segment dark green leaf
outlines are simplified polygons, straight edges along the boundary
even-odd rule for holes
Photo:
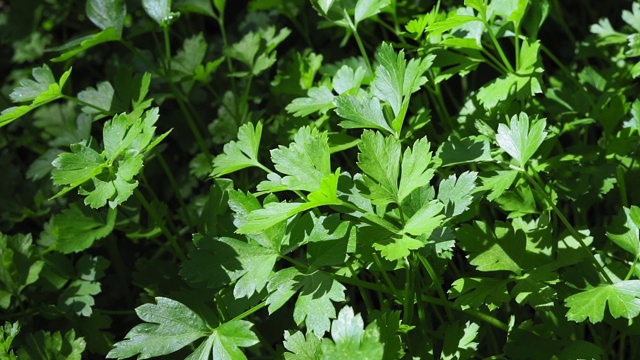
[[[105,30],[112,27],[119,38],[121,36],[124,23],[127,12],[126,7],[126,3],[122,0],[87,0],[85,9],[87,17],[101,30]]]

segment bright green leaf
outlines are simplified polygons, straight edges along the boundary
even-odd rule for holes
[[[345,129],[362,128],[371,128],[385,131],[392,135],[394,132],[388,124],[384,116],[379,100],[376,98],[365,98],[352,95],[335,97],[334,103],[336,107],[336,113],[341,117],[345,119],[338,124]]]
[[[360,21],[370,17],[374,16],[379,13],[382,9],[388,5],[389,0],[358,0],[355,9],[354,23],[356,27]]]
[[[429,150],[430,144],[426,138],[422,138],[414,142],[413,147],[405,149],[404,153],[402,157],[401,172],[400,182],[398,190],[398,203],[402,203],[415,189],[428,185],[435,173],[434,169],[428,167],[432,165],[432,154]]]
[[[631,209],[623,207],[619,214],[615,217],[612,225],[607,230],[607,237],[623,249],[632,254],[635,258],[640,257],[640,231],[636,223],[637,222],[640,208],[633,205]]]
[[[524,166],[537,150],[544,140],[547,134],[544,130],[547,122],[544,119],[535,121],[530,128],[529,117],[525,112],[518,115],[514,115],[511,119],[509,126],[503,124],[499,124],[496,139],[498,145],[516,160],[520,166]]]
[[[426,204],[411,217],[404,226],[404,232],[415,236],[419,236],[425,234],[430,234],[435,229],[440,226],[445,216],[442,212],[445,208],[445,207],[440,201],[434,200]]]
[[[171,12],[172,0],[142,0],[142,4],[145,11],[158,25],[163,26],[172,21],[175,14]]]
[[[362,140],[358,147],[360,151],[358,158],[358,166],[366,175],[366,183],[370,191],[370,196],[376,203],[383,204],[397,201],[398,197],[398,182],[401,147],[397,139],[393,137],[384,137],[381,133],[370,131],[365,131],[362,136]]]
[[[640,314],[640,280],[627,280],[611,284],[602,285],[570,296],[565,299],[565,303],[569,310],[566,315],[568,319],[577,322],[582,322],[588,319],[592,323],[597,323],[603,320],[605,308],[608,303],[609,311],[614,318],[624,317],[631,320]]]
[[[62,54],[50,60],[53,62],[62,62],[82,53],[91,48],[103,43],[120,40],[120,36],[113,27],[109,27],[97,33],[80,37],[81,38],[74,39],[61,46],[49,50],[52,51],[62,51]]]
[[[384,346],[380,341],[380,331],[375,323],[364,329],[364,323],[360,314],[355,315],[353,309],[349,306],[345,306],[339,313],[337,318],[332,322],[331,329],[332,341],[322,340],[322,346],[323,358],[328,359],[344,359],[348,358],[369,359],[373,360],[377,359],[382,360],[384,350]]]
[[[283,346],[289,351],[284,353],[285,360],[321,360],[321,348],[320,350],[321,342],[313,333],[307,333],[306,337],[302,332],[298,331],[292,334],[288,331],[285,330]]]
[[[258,158],[258,154],[262,132],[262,123],[258,122],[255,126],[251,123],[243,124],[238,131],[238,141],[231,141],[224,146],[223,153],[219,155],[214,159],[212,176],[216,177],[228,174],[252,166],[261,166]]]
[[[304,117],[316,112],[323,114],[336,106],[333,103],[335,97],[331,90],[325,86],[313,87],[308,90],[307,97],[294,99],[285,109],[290,113],[297,117]]]
[[[157,304],[145,304],[136,308],[137,316],[146,323],[137,325],[127,333],[124,340],[117,342],[112,350],[107,354],[107,358],[126,358],[138,355],[138,359],[142,359],[170,354],[211,333],[205,322],[194,312],[183,304],[172,299],[161,297],[156,297]]]
[[[119,38],[121,36],[127,12],[125,0],[87,0],[85,10],[87,16],[96,26],[102,30],[106,30],[108,28],[113,28],[118,36]]]
[[[468,209],[473,200],[472,194],[475,189],[475,182],[477,177],[477,173],[468,171],[461,174],[457,179],[455,175],[451,175],[440,183],[438,193],[438,199],[446,206],[445,215],[448,217],[459,215]]]

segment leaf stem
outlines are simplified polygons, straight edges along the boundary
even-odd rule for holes
[[[502,61],[507,69],[510,73],[514,73],[514,70],[512,66],[506,57],[506,56],[504,52],[490,26],[486,19],[482,19],[483,22],[492,41],[494,46],[498,52],[499,55]]]
[[[367,53],[365,49],[356,27],[350,17],[346,9],[343,9],[344,18],[345,18],[353,34],[359,49],[363,57],[369,71],[372,76],[374,74],[372,65],[371,64]]]
[[[162,220],[153,207],[149,204],[140,191],[137,189],[133,192],[142,205],[152,218],[156,224],[161,230],[173,248],[175,253],[182,262],[186,261],[186,257],[182,249],[179,245],[174,236],[169,231]]]
[[[431,279],[436,288],[438,294],[442,301],[448,302],[448,300],[439,277],[438,277],[430,263],[425,257],[418,253],[417,258],[422,264],[425,268]],[[445,311],[448,317],[452,322],[454,318],[453,315],[449,309],[445,307]]]
[[[267,305],[266,301],[264,301],[260,303],[247,310],[233,318],[230,322],[237,321],[242,319],[250,315],[267,306]]]

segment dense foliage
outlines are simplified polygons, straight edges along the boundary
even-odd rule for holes
[[[71,0],[26,0],[0,4],[0,72],[5,75],[0,92],[0,312],[0,359],[150,358],[201,359],[283,358],[288,359],[635,359],[640,358],[640,315],[640,137],[640,3],[636,1],[486,0],[260,0],[227,2],[223,0],[87,0],[84,7]]]

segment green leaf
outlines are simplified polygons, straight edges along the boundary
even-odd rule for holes
[[[526,239],[522,231],[514,232],[512,227],[502,222],[497,222],[491,225],[478,221],[474,221],[473,225],[463,224],[455,233],[461,247],[466,253],[471,265],[475,265],[477,270],[483,272],[504,270],[519,274],[523,271],[541,265],[546,262],[545,257],[540,257],[526,249]]]
[[[623,207],[618,215],[614,219],[613,223],[607,230],[606,236],[623,249],[631,254],[636,258],[640,257],[640,231],[637,224],[640,219],[638,217],[640,210],[637,206],[632,206],[631,208]]]
[[[366,73],[366,70],[362,67],[357,67],[355,70],[351,67],[345,64],[337,71],[332,80],[332,87],[338,94],[342,94],[350,91],[356,89],[360,89],[363,80]]]
[[[71,72],[71,68],[62,74],[57,84],[50,69],[46,64],[41,67],[32,69],[32,73],[36,81],[28,79],[20,81],[20,86],[10,94],[10,98],[14,101],[26,101],[33,100],[31,104],[7,108],[0,113],[0,127],[4,126],[38,107],[58,99],[62,97],[62,90]]]
[[[427,27],[426,30],[430,35],[435,36],[439,35],[446,31],[459,27],[470,22],[477,21],[481,21],[481,19],[474,16],[464,15],[451,15],[446,20],[437,22]]]
[[[412,59],[407,65],[403,49],[397,55],[389,43],[383,43],[375,55],[376,59],[379,64],[375,71],[375,78],[372,84],[373,94],[380,99],[388,102],[392,108],[395,118],[392,123],[392,127],[396,134],[400,132],[409,103],[409,95],[417,91],[427,81],[426,77],[422,76],[431,65],[435,57],[419,58]]]
[[[381,10],[389,4],[389,0],[358,0],[358,1],[355,7],[354,24],[357,28],[358,23],[381,12]]]
[[[300,203],[272,202],[265,205],[264,209],[258,209],[251,212],[247,217],[248,221],[238,228],[237,232],[243,234],[252,234],[264,231],[276,225],[301,212],[322,206],[331,205],[341,205],[342,201],[337,196],[337,186],[339,174],[337,170],[336,173],[330,175],[322,179],[319,189],[308,194],[308,202]]]
[[[100,208],[108,203],[110,207],[114,208],[128,199],[132,194],[138,183],[134,178],[142,168],[144,154],[149,151],[170,133],[168,132],[152,141],[155,131],[155,123],[159,117],[157,108],[153,108],[140,116],[141,108],[130,114],[121,114],[106,122],[103,129],[103,138],[105,151],[101,154],[82,143],[71,145],[72,153],[62,153],[53,162],[54,169],[52,177],[55,185],[68,185],[52,198],[56,198],[81,185],[80,194],[86,195],[85,204],[95,208]]]
[[[34,100],[44,92],[50,89],[51,85],[55,85],[56,83],[54,76],[50,68],[45,63],[41,67],[32,69],[32,75],[35,80],[25,79],[20,81],[20,86],[14,89],[9,96],[13,102],[24,102]]]
[[[17,358],[12,350],[10,350],[13,341],[20,331],[20,326],[18,322],[11,323],[5,320],[4,326],[0,327],[0,353],[6,356],[6,360],[17,360]]]
[[[284,331],[284,339],[283,346],[289,351],[284,353],[285,360],[321,360],[321,341],[312,333],[307,333],[306,337],[302,332],[298,331],[292,334],[288,331]]]
[[[567,319],[577,322],[582,322],[588,319],[592,323],[597,323],[603,320],[605,308],[608,304],[610,314],[615,318],[623,317],[631,320],[640,314],[640,280],[627,280],[611,284],[602,285],[570,296],[565,299],[565,305],[570,309],[567,313]]]
[[[213,161],[213,169],[212,176],[217,177],[224,175],[249,167],[255,166],[259,167],[261,165],[258,159],[258,154],[262,132],[262,123],[258,122],[255,126],[251,123],[243,124],[238,131],[238,141],[231,141],[224,146],[223,153],[217,156]]]
[[[455,175],[451,175],[440,183],[438,193],[438,198],[442,203],[446,205],[445,215],[448,217],[458,216],[468,209],[473,200],[472,194],[475,189],[475,182],[477,177],[477,173],[468,171],[461,174],[457,179]]]
[[[380,251],[381,255],[386,259],[390,261],[394,261],[408,257],[412,250],[416,250],[425,246],[426,242],[420,239],[416,239],[406,235],[402,235],[400,236],[392,236],[380,239],[377,239],[373,246],[376,250]]]
[[[507,289],[507,285],[511,280],[507,279],[491,278],[460,278],[453,282],[449,291],[449,297],[456,299],[454,303],[464,309],[469,308],[478,308],[485,305],[492,311],[498,308],[503,304],[509,301],[510,297]]]
[[[308,90],[307,97],[294,99],[291,103],[287,105],[285,109],[290,113],[297,117],[304,117],[316,112],[324,114],[329,110],[335,107],[334,102],[335,97],[329,88],[325,86],[313,87]]]
[[[54,171],[52,177],[55,185],[73,185],[77,186],[99,174],[104,166],[104,160],[99,153],[81,143],[70,145],[71,153],[65,153],[59,154],[57,158],[53,161]]]
[[[407,222],[404,227],[404,232],[415,236],[419,236],[425,234],[430,234],[435,229],[439,227],[446,215],[440,213],[446,208],[440,201],[432,200],[415,213]]]
[[[349,306],[345,306],[339,313],[337,318],[332,322],[331,329],[332,341],[323,338],[322,345],[323,358],[328,359],[344,359],[348,358],[369,359],[378,359],[382,360],[384,351],[384,346],[380,341],[380,331],[375,323],[368,326],[366,330],[364,328],[364,323],[360,314],[354,315],[353,309]]]
[[[114,228],[117,210],[113,209],[109,209],[107,215],[90,209],[71,204],[69,209],[64,210],[62,213],[53,217],[53,234],[56,240],[55,245],[55,249],[60,252],[65,254],[82,251],[90,247],[94,241],[105,237],[109,235]]]
[[[157,24],[161,26],[165,26],[172,21],[177,14],[171,12],[172,0],[142,0],[142,4],[145,11]]]
[[[249,32],[238,42],[226,48],[224,53],[229,57],[235,59],[243,63],[249,67],[253,75],[257,75],[272,66],[276,62],[275,54],[272,53],[276,46],[283,41],[292,32],[287,28],[283,28],[276,35],[276,30],[274,26],[267,27],[254,32]],[[248,73],[237,73],[232,76],[244,76]]]
[[[471,358],[476,353],[479,343],[474,341],[478,335],[479,325],[468,321],[463,328],[459,323],[454,323],[446,329],[441,357],[442,360],[466,359]]]
[[[328,274],[318,270],[308,274],[303,273],[295,268],[291,267],[279,271],[270,277],[267,287],[269,294],[266,301],[269,306],[269,313],[273,313],[287,302],[294,295],[299,292],[293,315],[296,324],[300,325],[304,322],[308,330],[320,338],[330,327],[330,319],[335,318],[336,314],[333,302],[340,302],[345,301],[345,288]]]
[[[308,263],[315,268],[319,268],[323,266],[340,265],[344,264],[346,260],[349,237],[351,234],[350,229],[354,230],[347,221],[341,221],[338,215],[334,214],[327,216],[321,216],[317,218],[311,213],[310,213],[315,225],[307,237],[305,233],[305,242],[307,242],[307,253]]]
[[[520,113],[519,115],[515,115],[511,118],[510,125],[499,124],[496,136],[496,140],[499,146],[515,159],[522,168],[534,154],[537,150],[544,140],[547,134],[544,130],[547,122],[544,119],[535,121],[530,128],[529,118],[526,113]]]
[[[77,98],[86,103],[92,106],[83,106],[82,111],[87,114],[107,114],[111,111],[114,94],[114,90],[111,84],[107,80],[102,82],[99,82],[95,88],[90,87],[78,93]]]
[[[137,325],[127,333],[124,340],[117,342],[112,350],[107,354],[107,358],[126,358],[138,355],[138,359],[142,359],[170,354],[192,343],[198,339],[210,335],[211,331],[203,320],[194,312],[183,304],[172,299],[161,297],[156,297],[157,304],[145,304],[136,308],[137,316],[146,323]]]
[[[515,170],[500,170],[495,173],[497,174],[490,177],[481,177],[483,184],[484,185],[478,188],[479,191],[487,191],[491,192],[487,195],[487,200],[493,201],[500,197],[504,192],[510,188],[517,177],[519,173]]]
[[[123,0],[88,0],[86,3],[85,12],[90,21],[102,30],[106,30],[108,28],[113,28],[118,37],[121,37],[122,31],[127,13],[126,4]]]
[[[290,190],[295,190],[314,191],[319,188],[323,178],[331,174],[330,153],[328,142],[327,133],[318,131],[317,129],[306,126],[299,129],[294,138],[294,142],[288,147],[281,146],[277,149],[271,150],[271,157],[276,170],[288,176],[282,177],[282,184]]]
[[[66,332],[63,336],[60,332],[50,333],[41,330],[33,333],[27,334],[26,342],[26,346],[19,349],[17,354],[19,359],[34,360],[44,359],[51,360],[81,360],[86,346],[86,342],[82,337],[76,338],[75,330],[72,329]]]
[[[336,317],[335,307],[332,302],[340,302],[345,301],[345,287],[343,286],[326,273],[318,271],[305,276],[301,283],[302,288],[296,302],[293,317],[296,323],[300,325],[304,322],[308,330],[320,337],[330,328],[330,320]]]
[[[450,137],[440,145],[436,154],[442,161],[442,166],[449,166],[467,163],[477,163],[493,160],[490,153],[490,147],[489,140],[483,136],[474,138],[464,137],[466,138]]]
[[[401,151],[401,146],[397,139],[393,137],[385,137],[380,133],[366,130],[362,136],[362,140],[358,146],[360,152],[358,156],[358,166],[366,175],[365,182],[370,191],[369,196],[373,199],[375,204],[386,204],[392,202],[396,202],[398,198],[398,180]]]
[[[2,263],[0,267],[0,296],[0,308],[9,308],[11,297],[19,295],[25,287],[32,284],[37,281],[44,264],[36,250],[32,242],[32,238],[30,234],[26,235],[20,234],[9,236],[0,233],[0,259]]]
[[[182,47],[172,59],[172,70],[178,75],[185,77],[193,77],[197,69],[202,63],[206,54],[207,48],[207,44],[202,33],[199,33],[195,35],[185,39],[183,43]]]
[[[80,280],[74,280],[69,284],[65,290],[60,293],[58,300],[58,306],[62,311],[75,313],[75,315],[89,317],[92,313],[92,308],[95,304],[94,295],[101,293],[101,287],[99,283],[95,282]]]
[[[250,329],[254,324],[244,320],[233,320],[219,326],[210,337],[213,338],[213,346],[211,355],[213,359],[236,360],[247,359],[240,349],[240,347],[249,347],[258,343],[259,339]]]
[[[336,108],[335,112],[341,117],[345,119],[338,124],[345,129],[361,128],[370,128],[382,130],[394,135],[394,132],[388,124],[384,116],[379,100],[376,98],[367,98],[350,95],[344,96],[336,97],[334,101]]]
[[[62,62],[82,53],[91,48],[103,43],[120,40],[121,36],[113,27],[108,27],[100,32],[74,39],[61,46],[49,50],[52,51],[62,51],[62,54],[50,60],[53,62]]]
[[[412,148],[405,149],[402,159],[400,184],[399,185],[397,202],[401,203],[417,188],[428,185],[436,170],[428,168],[432,164],[432,154],[429,150],[430,144],[426,138],[423,138],[415,141]]]

